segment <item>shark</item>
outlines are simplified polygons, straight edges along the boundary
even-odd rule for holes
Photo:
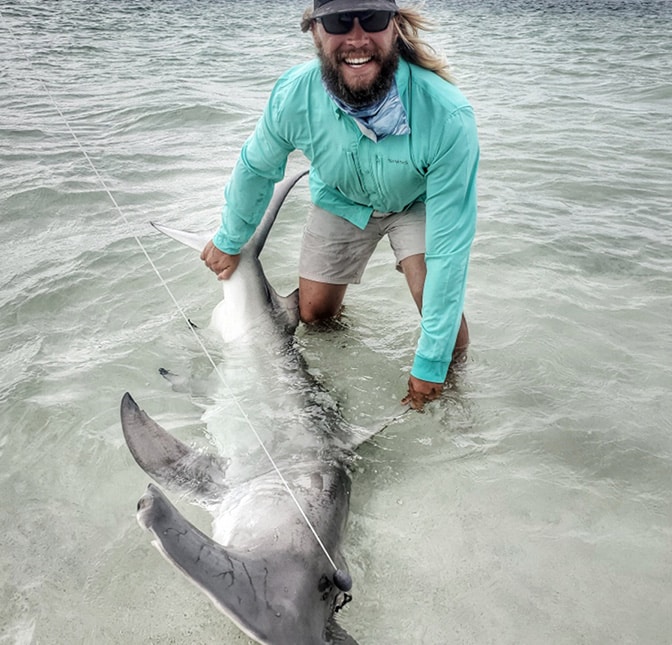
[[[226,402],[207,411],[202,418],[215,428],[217,450],[194,448],[173,436],[140,407],[129,392],[123,395],[120,409],[122,430],[127,446],[138,465],[153,479],[137,503],[137,521],[152,534],[152,541],[165,558],[207,595],[214,605],[255,642],[270,645],[357,645],[357,641],[336,622],[336,614],[351,598],[352,582],[342,550],[349,509],[355,451],[371,434],[348,423],[328,391],[312,376],[293,334],[299,322],[298,290],[285,297],[278,295],[267,280],[259,257],[280,209],[293,186],[305,172],[280,181],[254,235],[242,249],[238,268],[230,279],[222,281],[223,297],[212,312],[210,327],[223,341],[223,357],[216,370],[226,392]],[[206,508],[213,515],[211,536],[193,525],[170,500],[164,489]],[[179,231],[155,224],[155,228],[200,252],[212,235]],[[255,441],[234,439],[251,429]]]

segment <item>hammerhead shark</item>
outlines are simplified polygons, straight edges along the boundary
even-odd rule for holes
[[[217,416],[220,424],[254,425],[260,446],[227,447],[228,437],[225,431],[220,452],[202,452],[178,440],[145,413],[127,392],[121,401],[121,423],[126,443],[137,463],[156,483],[206,507],[213,515],[212,538],[187,521],[157,485],[151,482],[138,503],[137,519],[153,536],[153,543],[172,565],[194,582],[227,617],[256,642],[271,645],[358,645],[335,621],[335,614],[348,600],[352,583],[340,548],[347,522],[354,450],[369,436],[345,422],[335,402],[309,372],[293,335],[299,321],[297,292],[281,298],[266,280],[259,256],[283,201],[302,173],[279,182],[259,227],[241,252],[239,267],[230,279],[222,281],[223,298],[212,313],[211,328],[223,338],[225,358],[217,369],[229,395],[245,412],[246,421],[240,422],[241,412],[210,412],[209,420]],[[159,230],[200,251],[213,235],[187,233],[155,225]]]

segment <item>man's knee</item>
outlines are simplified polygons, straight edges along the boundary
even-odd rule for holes
[[[338,315],[341,309],[347,285],[334,285],[300,278],[299,291],[299,313],[302,322],[310,324],[330,319]]]
[[[301,321],[307,324],[316,323],[330,319],[338,315],[341,309],[341,304],[337,307],[315,304],[317,303],[303,304],[300,299],[299,304],[299,312]]]

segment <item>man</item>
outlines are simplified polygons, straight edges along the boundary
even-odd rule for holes
[[[314,0],[314,8],[305,15],[301,30],[312,32],[319,59],[290,69],[278,80],[256,129],[244,145],[225,192],[226,199],[221,228],[200,256],[219,279],[226,279],[236,270],[240,249],[252,235],[270,199],[274,184],[283,177],[289,152],[300,149],[311,162],[310,187],[313,206],[303,238],[300,260],[299,304],[301,319],[307,324],[338,315],[348,284],[358,283],[378,240],[387,234],[421,315],[421,332],[404,402],[417,409],[440,395],[451,361],[463,357],[470,336],[462,313],[469,256],[476,220],[476,175],[479,151],[473,109],[449,79],[445,65],[416,35],[425,22],[416,11],[397,7],[395,0]]]

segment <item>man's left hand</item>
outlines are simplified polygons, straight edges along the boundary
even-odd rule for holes
[[[441,394],[443,390],[443,383],[438,383],[426,381],[410,376],[408,383],[408,392],[401,402],[403,404],[409,404],[414,410],[422,411],[425,403],[437,399]]]

